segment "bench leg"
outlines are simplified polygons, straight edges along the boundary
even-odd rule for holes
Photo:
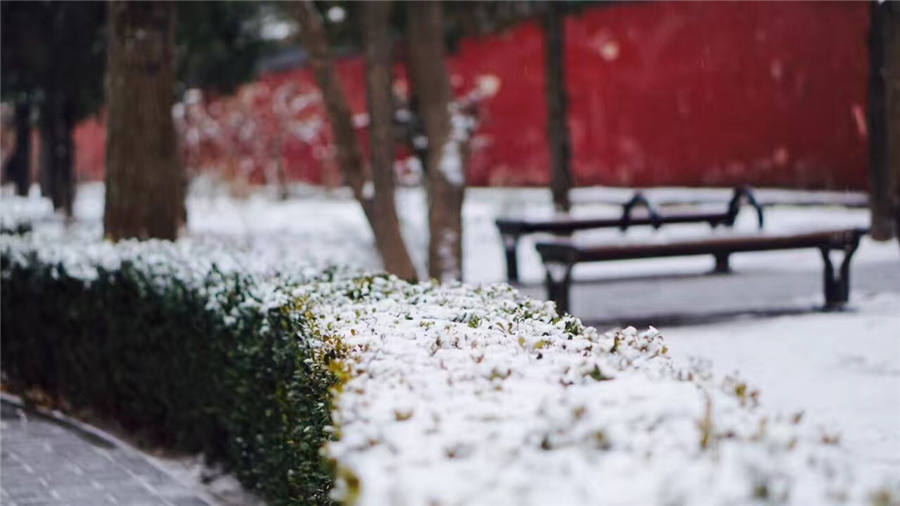
[[[556,305],[556,309],[559,314],[563,314],[569,312],[569,296],[571,280],[571,272],[573,265],[561,262],[545,262],[546,278],[545,282],[548,299],[554,301]]]
[[[725,274],[731,272],[728,252],[723,254],[714,254],[715,262],[714,272],[718,274]]]
[[[507,270],[507,278],[509,283],[518,283],[519,279],[516,253],[519,236],[518,234],[502,234],[502,240],[505,251]]]
[[[855,241],[848,243],[843,250],[844,254],[839,269],[835,270],[834,266],[831,260],[830,249],[826,247],[820,248],[824,264],[824,283],[825,305],[825,310],[835,310],[840,309],[849,301],[850,275],[850,264],[852,257],[858,246],[858,236]]]

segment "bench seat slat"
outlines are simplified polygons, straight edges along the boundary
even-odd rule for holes
[[[705,255],[711,254],[826,247],[837,250],[847,243],[848,235],[863,235],[865,229],[842,229],[827,231],[793,234],[727,237],[717,237],[699,240],[675,241],[659,243],[577,245],[570,242],[542,242],[535,245],[544,259],[565,259],[571,263],[609,260],[680,256]]]

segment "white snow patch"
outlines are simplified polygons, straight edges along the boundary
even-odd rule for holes
[[[327,10],[326,15],[329,21],[333,23],[339,23],[343,22],[346,16],[346,12],[345,9],[339,6],[333,6]]]
[[[462,152],[464,143],[468,142],[474,124],[474,120],[461,112],[455,103],[448,106],[451,122],[451,130],[441,150],[441,157],[438,164],[438,168],[445,180],[453,186],[462,187],[465,183],[465,167]]]
[[[438,167],[442,175],[447,182],[454,186],[460,187],[464,185],[463,161],[462,160],[460,142],[452,138],[448,138],[442,147],[441,156]]]
[[[676,357],[695,356],[712,362],[714,371],[721,373],[739,371],[761,388],[763,405],[778,410],[804,410],[807,417],[839,434],[845,447],[870,468],[900,476],[900,333],[900,294],[860,295],[855,297],[853,311],[799,315],[762,319],[753,319],[667,329],[665,333]]]
[[[441,282],[449,282],[461,279],[461,271],[457,255],[458,239],[458,234],[454,231],[450,229],[444,229],[440,231],[440,236],[437,248],[437,254],[440,262],[441,274]]]
[[[362,196],[364,200],[370,200],[374,198],[375,193],[374,184],[372,180],[368,180],[363,184],[362,191]]]

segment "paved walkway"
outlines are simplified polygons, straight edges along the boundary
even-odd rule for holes
[[[0,445],[2,449],[2,467],[0,471],[0,503],[9,506],[67,505],[74,506],[126,505],[135,506],[208,506],[208,503],[152,464],[136,450],[117,445],[114,441],[67,424],[21,409],[3,400],[0,421]]]

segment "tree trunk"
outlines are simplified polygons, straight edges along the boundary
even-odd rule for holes
[[[428,141],[428,149],[425,169],[428,194],[429,228],[429,275],[441,281],[460,280],[462,276],[462,232],[461,213],[465,184],[465,134],[459,131],[463,126],[451,124],[450,107],[451,94],[446,66],[442,24],[442,5],[438,2],[408,2],[407,6],[407,22],[408,72],[418,108],[423,120]]]
[[[894,234],[900,245],[900,8],[895,3],[885,2],[882,6],[887,8],[885,15],[884,45],[885,55],[884,79],[885,83],[886,118],[888,171],[891,175],[892,187],[894,226]]]
[[[372,226],[376,242],[386,270],[404,279],[416,279],[416,272],[401,234],[396,210],[395,197],[393,118],[394,107],[392,90],[391,59],[391,44],[389,32],[390,1],[370,1],[362,4],[362,18],[366,65],[366,82],[367,102],[370,121],[370,156],[374,190],[372,206]]]
[[[16,135],[15,150],[8,160],[3,174],[14,183],[17,195],[23,196],[27,195],[30,187],[31,131],[31,107],[28,102],[15,104],[14,116]]]
[[[106,190],[104,224],[106,236],[114,240],[131,237],[143,239],[152,238],[175,239],[185,215],[184,198],[185,191],[183,171],[179,160],[172,114],[174,86],[174,52],[175,4],[167,2],[109,2],[108,7],[107,116],[106,171]]]
[[[896,124],[896,106],[888,103],[888,94],[896,101],[896,91],[889,93],[889,88],[896,85],[896,76],[890,76],[889,70],[898,66],[885,56],[897,54],[896,41],[891,42],[892,25],[896,25],[896,20],[892,19],[890,3],[871,2],[870,6],[871,20],[869,39],[870,60],[869,91],[869,200],[871,215],[871,236],[877,240],[888,240],[894,236],[897,221],[895,195],[893,179],[896,172],[897,157],[890,145],[892,120]]]
[[[58,90],[48,90],[46,100],[41,109],[40,133],[41,137],[40,166],[40,179],[42,194],[50,198],[55,210],[63,210],[68,217],[72,217],[74,196],[74,143],[72,137],[74,122],[70,107],[62,91]]]
[[[321,17],[312,1],[304,1],[296,4],[295,12],[300,28],[300,39],[308,54],[308,61],[323,98],[332,129],[338,164],[347,184],[368,215],[370,211],[369,199],[363,193],[365,178],[363,159],[355,136],[351,112],[346,100],[340,81],[330,56],[327,38],[322,23]]]
[[[569,191],[572,185],[572,178],[570,170],[571,148],[567,119],[567,103],[564,68],[564,55],[565,41],[564,18],[561,3],[551,1],[543,18],[545,61],[545,92],[547,108],[547,129],[550,164],[550,180],[554,206],[557,211],[568,212],[571,206],[569,196]]]
[[[362,208],[373,232],[377,248],[387,271],[405,279],[416,279],[416,273],[401,237],[394,202],[392,162],[393,158],[393,140],[390,136],[390,124],[388,124],[387,142],[383,143],[382,107],[388,106],[388,122],[392,117],[390,85],[389,41],[386,34],[370,33],[387,29],[386,20],[390,5],[367,5],[364,18],[366,36],[381,40],[372,40],[376,44],[384,44],[385,48],[367,48],[367,91],[369,95],[369,106],[378,108],[372,115],[372,149],[373,163],[381,164],[375,170],[375,200],[364,191],[365,179],[364,163],[354,130],[352,116],[331,57],[320,14],[312,2],[302,2],[296,5],[295,13],[300,26],[300,38],[308,54],[310,67],[322,95],[333,133],[338,165],[348,185]],[[387,83],[388,103],[380,102],[385,79]],[[379,57],[387,61],[382,72],[375,68]],[[383,161],[387,151],[387,163]]]

